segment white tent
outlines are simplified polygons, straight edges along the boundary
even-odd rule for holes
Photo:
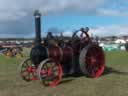
[[[117,44],[125,44],[126,42],[126,41],[122,39],[118,39],[114,42]]]

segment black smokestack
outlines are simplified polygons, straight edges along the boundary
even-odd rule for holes
[[[41,44],[41,12],[40,14],[39,10],[37,10],[34,12],[35,20],[35,30],[36,34],[35,43],[37,44]]]
[[[35,44],[31,50],[30,55],[30,57],[33,63],[37,68],[40,63],[41,62],[47,58],[48,58],[48,56],[46,48],[42,46],[41,41],[41,15],[39,11],[37,9],[34,13],[35,21],[35,26],[36,36],[35,41],[36,39]]]

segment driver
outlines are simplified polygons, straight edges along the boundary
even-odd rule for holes
[[[90,37],[88,33],[89,29],[88,27],[84,28],[81,28],[80,31],[82,31],[81,35],[80,36],[83,42],[86,41],[90,41]],[[83,36],[85,33],[86,37]]]
[[[52,34],[52,32],[48,32],[47,37],[47,39],[53,39],[54,38]]]
[[[52,36],[52,32],[48,32],[47,37],[49,47],[50,46],[57,46],[57,43],[53,35]]]

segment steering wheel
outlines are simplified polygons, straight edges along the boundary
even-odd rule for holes
[[[90,42],[91,38],[90,40],[90,37],[88,33],[89,29],[88,27],[84,27],[86,28],[81,28],[81,29],[74,32],[72,36],[72,40],[75,41],[81,40],[79,41],[81,42]],[[81,32],[80,35],[80,37],[77,36],[79,35],[77,35],[79,31]],[[85,38],[85,36],[86,36],[86,37]]]

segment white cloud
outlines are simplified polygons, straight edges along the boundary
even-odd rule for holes
[[[121,11],[104,8],[104,6],[107,0],[0,0],[0,34],[6,34],[1,36],[4,36],[10,34],[11,37],[12,36],[16,36],[19,34],[24,34],[29,37],[34,30],[33,21],[33,17],[32,17],[34,9],[39,9],[42,13],[43,15],[48,14],[53,14],[65,12],[76,12],[81,13],[85,15],[103,15],[112,16],[110,15],[119,16],[126,16],[128,15],[126,8],[127,10],[127,7],[123,7],[122,10],[124,10],[125,8],[126,11],[124,12]],[[119,2],[127,2],[127,0],[122,0]],[[120,5],[121,4],[117,2],[116,5]],[[64,34],[69,34],[68,32]],[[15,34],[13,35],[11,35],[11,34]]]
[[[12,20],[16,19],[20,19],[20,17],[25,17],[23,16],[31,15],[30,12],[31,14],[34,10],[38,9],[43,13],[48,13],[46,14],[53,13],[68,11],[81,11],[81,10],[86,14],[90,13],[90,11],[95,11],[95,9],[104,3],[104,0],[69,0],[71,1],[67,0],[0,0],[0,20],[8,20],[12,19]]]
[[[30,36],[33,31],[34,31],[33,21],[33,17],[32,17],[34,10],[39,9],[42,13],[43,15],[48,14],[54,14],[62,12],[78,12],[82,11],[85,14],[89,14],[94,12],[95,14],[95,11],[98,7],[104,3],[104,0],[69,0],[71,1],[67,0],[0,0],[0,35],[2,34],[9,35],[9,33],[11,38],[13,36],[11,35],[12,33],[15,38],[18,34],[24,34]]]
[[[63,34],[65,36],[71,37],[73,33],[72,31],[68,30],[66,31],[64,31]]]
[[[103,16],[128,16],[128,12],[127,11],[123,11],[123,13],[121,10],[117,10],[107,9],[99,9],[98,11],[97,9],[97,14]]]
[[[110,25],[106,26],[99,26],[90,28],[89,33],[91,37],[91,35],[94,36],[101,36],[99,37],[106,36],[119,36],[124,35],[122,36],[127,35],[128,35],[128,25]],[[64,36],[72,36],[73,32],[74,31],[69,30],[65,30],[63,33]],[[79,36],[81,32],[78,32],[77,36],[78,35]]]
[[[99,26],[90,30],[91,33],[96,36],[117,36],[124,35],[128,35],[128,25],[110,25],[108,26]]]

